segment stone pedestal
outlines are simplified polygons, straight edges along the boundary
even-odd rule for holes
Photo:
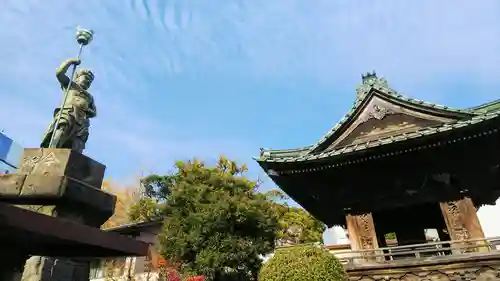
[[[0,176],[0,201],[20,205],[51,205],[55,206],[52,212],[52,216],[73,221],[95,227],[100,227],[114,212],[116,197],[101,190],[101,186],[104,176],[105,166],[84,155],[68,149],[55,149],[37,148],[35,149],[25,149],[20,166],[16,173]],[[29,259],[25,266],[22,281],[45,281],[88,280],[89,268],[89,263],[81,260],[58,259],[34,256]]]
[[[66,149],[25,149],[19,169],[14,174],[0,175],[0,201],[20,205],[55,205],[54,216],[68,218],[89,225],[99,227],[113,214],[115,205],[116,197],[101,190],[101,186],[104,176],[105,166],[82,154]]]

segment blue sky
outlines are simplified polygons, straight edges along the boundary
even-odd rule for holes
[[[425,0],[414,1],[248,0],[215,1],[173,0],[92,0],[82,1],[2,0],[0,4],[0,96],[1,100],[0,127],[25,147],[37,146],[51,118],[51,111],[62,101],[54,71],[62,60],[75,56],[78,47],[74,39],[75,27],[79,25],[96,30],[95,39],[83,52],[83,66],[91,68],[97,76],[91,89],[97,102],[98,116],[93,121],[86,154],[107,165],[107,175],[118,180],[128,180],[141,173],[170,171],[174,159],[197,157],[212,160],[223,154],[250,164],[250,175],[265,177],[250,157],[258,155],[260,147],[291,148],[314,143],[339,120],[352,104],[361,73],[373,70],[387,78],[392,87],[408,96],[456,107],[467,107],[500,98],[500,2],[496,0],[466,1]],[[499,208],[486,208],[479,213],[487,235],[500,235],[500,226],[496,226],[494,215],[499,213]]]

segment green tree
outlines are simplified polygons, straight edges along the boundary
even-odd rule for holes
[[[302,208],[289,206],[285,201],[291,199],[279,190],[273,190],[266,193],[267,197],[274,199],[275,203],[275,210],[276,210],[280,225],[280,230],[278,234],[278,245],[292,245],[308,243],[318,243],[323,244],[323,234],[326,228],[326,226],[320,221],[315,218]]]
[[[341,263],[336,259],[334,255],[322,248],[313,246],[291,246],[278,249],[273,257],[263,266],[259,275],[259,281],[348,281],[347,275]]]
[[[163,212],[161,204],[158,204],[156,200],[152,198],[148,197],[143,197],[138,200],[139,201],[130,207],[128,214],[131,221],[149,221],[155,219],[161,218],[164,212]]]
[[[116,197],[116,202],[114,214],[100,227],[104,229],[126,224],[131,222],[129,215],[130,209],[138,203],[140,199],[141,193],[140,186],[136,184],[130,185],[124,185],[110,179],[105,179],[102,184],[102,190],[114,194]]]
[[[323,234],[326,228],[324,224],[310,215],[308,212],[301,208],[291,207],[284,205],[277,206],[279,213],[279,219],[280,225],[279,240],[283,245],[290,244],[318,243],[323,244]]]
[[[396,237],[396,233],[394,232],[389,233],[385,234],[385,239],[397,239]]]
[[[265,194],[257,192],[259,182],[250,180],[244,176],[247,169],[245,165],[240,166],[222,156],[214,167],[206,167],[204,163],[196,160],[176,163],[176,169],[173,173],[163,176],[153,175],[141,180],[147,198],[141,200],[130,213],[134,219],[147,218],[160,215],[164,217],[165,227],[159,238],[162,249],[162,254],[167,260],[171,260],[181,265],[181,271],[204,276],[209,280],[255,280],[261,267],[262,262],[260,256],[268,254],[274,250],[280,227],[275,203]]]

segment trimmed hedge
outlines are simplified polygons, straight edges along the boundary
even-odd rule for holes
[[[294,246],[290,247],[277,249],[274,256],[267,262],[263,266],[259,274],[259,281],[346,281],[348,278],[341,263],[336,258],[336,257],[325,249],[313,246]]]

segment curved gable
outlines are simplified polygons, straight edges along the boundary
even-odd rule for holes
[[[360,108],[358,113],[342,132],[325,150],[326,151],[348,145],[366,142],[393,135],[412,132],[427,127],[435,126],[458,120],[456,118],[436,116],[431,114],[404,107],[403,105],[394,103],[375,94],[370,97],[364,108]]]
[[[469,109],[456,109],[406,97],[390,88],[386,79],[380,78],[373,72],[362,76],[362,84],[357,87],[354,104],[341,121],[336,124],[326,135],[313,145],[296,149],[261,149],[260,157],[254,159],[265,162],[276,161],[288,162],[293,161],[303,161],[307,159],[316,159],[337,150],[342,151],[334,155],[350,151],[347,147],[354,146],[358,149],[362,147],[374,147],[373,143],[393,138],[404,139],[410,138],[414,135],[419,135],[418,131],[433,130],[438,127],[453,124],[458,125],[472,122],[477,117],[491,118],[483,115],[500,107],[500,102],[496,102]]]

